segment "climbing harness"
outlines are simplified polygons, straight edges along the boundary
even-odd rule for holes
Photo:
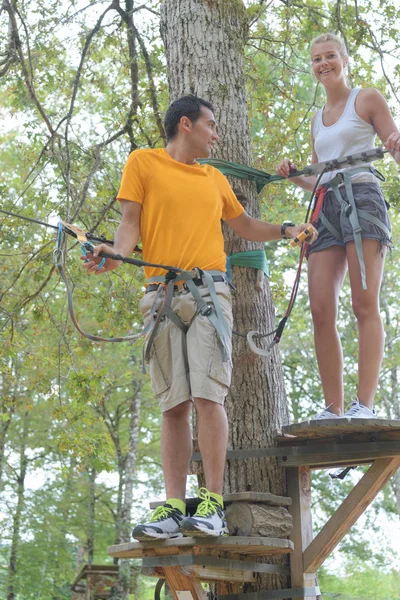
[[[339,173],[325,185],[321,186],[318,196],[319,197],[318,208],[310,220],[315,224],[319,219],[322,224],[338,241],[343,242],[343,238],[340,231],[333,226],[326,217],[322,209],[324,195],[332,190],[340,205],[342,214],[348,217],[352,227],[355,245],[360,269],[362,288],[366,290],[367,286],[365,266],[362,243],[362,229],[360,223],[360,218],[372,223],[380,228],[388,239],[390,239],[391,232],[386,225],[381,220],[362,209],[357,207],[355,201],[353,191],[351,177],[359,173],[371,172],[378,178],[384,181],[384,177],[372,167],[360,167]],[[347,197],[347,202],[342,196],[340,188],[343,184]]]
[[[99,269],[107,258],[118,260],[138,266],[149,266],[161,268],[167,271],[164,282],[160,283],[160,276],[149,278],[147,283],[158,281],[157,289],[147,322],[144,327],[139,333],[121,337],[107,338],[86,333],[81,328],[75,316],[72,294],[65,271],[65,255],[62,248],[65,233],[72,235],[79,241],[84,255],[94,250],[92,243],[88,241],[86,233],[79,227],[60,221],[58,228],[56,247],[53,253],[53,260],[66,287],[69,313],[72,321],[79,333],[91,341],[102,342],[113,342],[134,341],[144,336],[148,336],[144,357],[148,361],[151,348],[161,321],[165,315],[186,334],[188,327],[171,309],[171,304],[176,280],[183,281],[188,290],[192,293],[196,303],[196,315],[201,314],[207,317],[214,327],[222,351],[223,361],[230,360],[229,328],[221,310],[214,284],[214,279],[225,281],[225,273],[218,271],[204,271],[198,268],[188,271],[167,265],[162,265],[129,258],[100,251],[99,255],[102,259],[99,265]],[[207,303],[201,296],[197,286],[201,284],[207,286],[211,297],[211,302]]]
[[[226,281],[226,273],[218,271],[204,271],[196,267],[190,271],[167,265],[157,264],[105,252],[99,252],[100,261],[99,268],[103,266],[106,259],[119,261],[140,267],[145,266],[160,268],[166,271],[165,279],[160,283],[160,276],[147,279],[150,286],[156,285],[156,292],[147,322],[139,333],[121,337],[106,338],[84,332],[79,325],[75,316],[72,294],[65,272],[65,254],[63,247],[65,234],[75,237],[80,244],[84,255],[94,250],[93,242],[114,244],[103,236],[97,236],[71,224],[62,221],[56,226],[1,209],[1,213],[52,228],[57,231],[56,247],[53,254],[53,260],[67,289],[68,309],[72,322],[81,335],[92,341],[108,342],[134,341],[144,336],[148,337],[144,355],[147,361],[160,323],[166,316],[186,334],[188,327],[172,310],[171,305],[176,282],[182,282],[185,287],[194,297],[196,304],[196,315],[200,314],[207,317],[214,327],[221,350],[224,361],[230,360],[230,331],[221,309],[214,283],[221,280]],[[292,170],[289,177],[317,175],[318,177],[308,205],[306,223],[313,206],[311,221],[314,225],[319,217],[326,226],[322,210],[323,197],[327,190],[332,189],[344,210],[348,211],[355,232],[361,241],[358,217],[370,220],[383,229],[387,229],[379,220],[356,208],[351,189],[351,180],[347,172],[336,175],[329,183],[328,188],[318,186],[323,173],[383,158],[386,151],[382,148],[376,148],[372,150],[308,166],[300,171]],[[245,337],[252,351],[261,356],[269,355],[274,346],[279,343],[285,326],[293,308],[297,294],[303,260],[309,244],[302,242],[298,267],[287,309],[277,328],[264,334],[254,331],[245,334],[233,331],[234,334]],[[272,176],[262,171],[227,161],[216,159],[201,159],[199,162],[213,165],[226,175],[242,178],[255,182],[259,191],[269,182],[285,179],[277,175]],[[264,251],[255,251],[253,266],[264,273],[269,273]],[[265,350],[258,348],[253,340],[271,336],[275,337]],[[249,253],[238,253],[230,257],[231,264],[243,264],[249,261],[243,255]],[[207,302],[200,296],[199,285],[207,286],[211,300]],[[344,201],[340,194],[339,185],[344,182],[350,204]],[[361,254],[357,248],[361,270],[363,265],[362,248],[361,244]],[[295,243],[304,241],[300,237]]]

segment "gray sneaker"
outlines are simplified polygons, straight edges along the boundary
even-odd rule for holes
[[[145,541],[157,539],[161,540],[166,539],[180,538],[183,537],[180,528],[182,521],[183,523],[184,516],[179,510],[166,503],[163,505],[155,509],[150,519],[147,523],[137,525],[133,530],[132,535],[133,538],[139,541]]]
[[[197,507],[196,513],[191,517],[185,518],[181,526],[181,530],[184,536],[191,536],[195,537],[212,536],[216,537],[221,536],[225,536],[229,533],[223,508],[206,488],[200,488],[198,494],[201,501]]]
[[[351,407],[345,412],[344,417],[349,418],[359,418],[364,419],[372,418],[372,419],[376,418],[376,414],[375,410],[368,407],[364,405],[359,402],[358,398],[355,398],[352,403]]]
[[[337,414],[330,411],[329,409],[331,405],[330,405],[326,407],[322,411],[313,416],[310,420],[316,420],[335,419],[340,418]]]

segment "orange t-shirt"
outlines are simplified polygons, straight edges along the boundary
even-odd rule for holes
[[[221,220],[231,219],[239,216],[244,210],[238,201],[224,175],[210,165],[201,165],[196,162],[191,166],[172,159],[165,149],[141,149],[131,153],[124,168],[120,189],[116,198],[136,202],[142,205],[140,227],[143,251],[143,260],[150,262],[178,267],[188,271],[197,266],[204,270],[215,270],[226,271],[226,256],[224,250],[224,241],[221,226]],[[146,266],[145,271],[146,278],[166,274],[165,270]]]

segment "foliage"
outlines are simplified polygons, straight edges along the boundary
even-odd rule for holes
[[[82,560],[88,558],[90,473],[96,470],[94,563],[111,562],[105,549],[118,538],[118,510],[129,436],[129,406],[133,394],[140,396],[142,405],[135,485],[134,518],[144,516],[149,498],[161,493],[159,454],[159,413],[147,379],[140,371],[140,346],[94,345],[79,337],[67,316],[65,289],[52,263],[54,236],[49,229],[0,215],[0,490],[3,498],[0,513],[0,595],[5,598],[10,581],[8,570],[18,497],[22,498],[22,526],[19,531],[15,589],[17,600],[71,598],[70,585]],[[136,147],[163,145],[163,133],[160,117],[168,102],[166,71],[157,22],[159,2],[61,2],[38,0],[28,3],[4,1],[0,14],[0,99],[4,118],[0,126],[0,176],[1,208],[54,224],[58,216],[111,238],[120,217],[116,199],[122,167],[129,152]],[[399,88],[399,8],[394,0],[354,2],[311,0],[304,3],[246,1],[251,30],[246,51],[246,73],[255,166],[273,173],[279,156],[292,156],[300,166],[309,162],[309,122],[312,112],[323,103],[321,90],[313,84],[307,50],[308,41],[326,27],[342,33],[352,58],[350,76],[353,84],[378,87],[397,112]],[[85,330],[112,336],[136,329],[139,319],[137,303],[143,281],[141,271],[124,267],[104,278],[83,276],[75,241],[67,240],[66,258],[78,319]],[[287,387],[293,418],[299,421],[312,414],[322,395],[317,377],[304,275],[298,300],[281,345]],[[395,597],[399,575],[388,572],[389,549],[375,549],[359,527],[342,547],[346,560],[346,577],[340,579],[322,570],[321,585],[332,593],[347,592],[349,597]],[[380,413],[399,418],[398,377],[398,262],[396,249],[388,260],[381,301],[387,330],[385,363],[377,399]],[[288,216],[299,222],[303,219],[307,198],[288,184],[269,185],[262,194],[262,217],[278,223]],[[283,314],[298,256],[275,243],[268,248],[277,314]],[[339,321],[346,358],[346,390],[355,388],[356,330],[350,307],[349,289],[345,287]],[[315,479],[318,526],[340,501],[353,478],[333,489],[324,475]],[[391,203],[395,237],[398,230],[399,187],[396,168],[386,160],[385,196]],[[378,514],[386,513],[398,523],[398,505],[392,489],[387,488],[368,517],[368,531]],[[135,571],[132,577],[136,598],[151,599],[153,583],[136,577]],[[27,473],[21,490],[21,465],[27,460]],[[353,561],[364,568],[351,576]]]

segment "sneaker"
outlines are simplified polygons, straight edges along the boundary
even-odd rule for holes
[[[331,405],[330,405],[326,407],[322,411],[311,417],[311,420],[335,419],[340,418],[337,414],[330,411],[329,409]]]
[[[198,506],[195,514],[191,517],[185,518],[181,526],[181,530],[184,536],[192,536],[196,537],[203,536],[219,536],[228,535],[228,530],[224,512],[222,507],[206,488],[200,488],[198,494],[201,501]]]
[[[364,405],[359,402],[358,398],[354,399],[350,408],[350,409],[345,412],[344,417],[349,418],[376,418],[376,414],[375,410],[368,407]]]
[[[181,538],[180,526],[184,518],[184,516],[180,510],[166,503],[162,506],[160,506],[155,509],[150,519],[147,523],[137,525],[133,530],[132,537],[140,541],[145,541],[157,539],[164,539]]]

